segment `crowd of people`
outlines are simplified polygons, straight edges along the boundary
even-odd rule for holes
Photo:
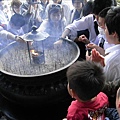
[[[70,120],[120,120],[120,66],[119,62],[120,52],[120,23],[119,25],[120,17],[120,8],[115,0],[88,0],[90,1],[82,0],[71,0],[73,6],[72,10],[69,5],[65,4],[62,0],[53,0],[50,3],[49,0],[38,0],[30,1],[32,0],[27,0],[23,2],[19,0],[12,0],[11,3],[10,8],[3,4],[4,0],[0,0],[0,49],[4,48],[9,43],[14,40],[24,42],[24,40],[20,36],[30,32],[32,30],[32,26],[35,25],[38,31],[49,33],[50,37],[58,38],[54,44],[58,46],[62,44],[62,38],[66,38],[72,40],[77,44],[80,49],[80,55],[77,61],[71,65],[68,69],[66,74],[68,82],[68,87],[67,85],[68,92],[71,96],[73,100],[68,108],[68,112],[65,119]]]

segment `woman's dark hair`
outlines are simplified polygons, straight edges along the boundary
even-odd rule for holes
[[[99,64],[95,63],[91,61],[77,61],[77,62],[70,66],[67,71],[67,78],[69,85],[70,89],[73,89],[76,93],[79,98],[84,101],[86,101],[90,100],[96,96],[103,88],[104,86],[105,78],[103,70],[103,67]]]
[[[102,11],[104,8],[112,6],[112,0],[94,0],[93,7],[93,13],[96,15],[98,15],[100,11]]]
[[[105,16],[105,21],[107,28],[109,32],[109,34],[111,34],[115,32],[116,32],[119,38],[119,42],[120,40],[120,7],[111,7],[111,8],[107,13],[106,18]]]

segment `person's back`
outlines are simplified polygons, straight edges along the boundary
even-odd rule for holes
[[[76,100],[74,100],[72,101],[70,106],[68,107],[67,120],[84,120],[95,119],[99,118],[100,120],[104,120],[105,117],[104,114],[105,109],[107,108],[109,103],[108,101],[108,97],[103,93],[100,91],[103,89],[105,80],[103,69],[100,65],[90,61],[78,61],[74,63],[68,68],[67,73],[68,86],[67,86],[69,94],[72,95],[70,96]]]

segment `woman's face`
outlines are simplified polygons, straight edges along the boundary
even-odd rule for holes
[[[55,23],[60,21],[61,19],[61,13],[59,12],[54,12],[56,13],[51,13],[50,15],[50,19],[52,22],[56,22]]]

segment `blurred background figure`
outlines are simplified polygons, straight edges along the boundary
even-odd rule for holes
[[[41,6],[39,0],[34,0],[34,2],[31,1],[31,0],[27,0],[24,2],[23,3],[21,7],[21,12],[24,17],[25,17],[26,21],[26,26],[24,28],[24,32],[27,33],[31,31],[32,30],[32,26],[34,25],[38,27],[39,27],[42,22],[42,19],[40,15],[41,11]]]
[[[41,9],[40,15],[42,19],[43,21],[46,17],[45,13],[46,7],[49,3],[49,0],[40,0],[41,8]]]
[[[73,21],[82,17],[82,9],[84,5],[83,1],[84,3],[84,0],[72,0],[73,9],[71,10],[70,17],[70,22],[68,23],[72,23]]]
[[[11,7],[10,5],[11,9],[11,13],[12,15],[16,13],[19,14],[21,14],[21,8],[22,2],[19,0],[12,0],[11,3]]]

